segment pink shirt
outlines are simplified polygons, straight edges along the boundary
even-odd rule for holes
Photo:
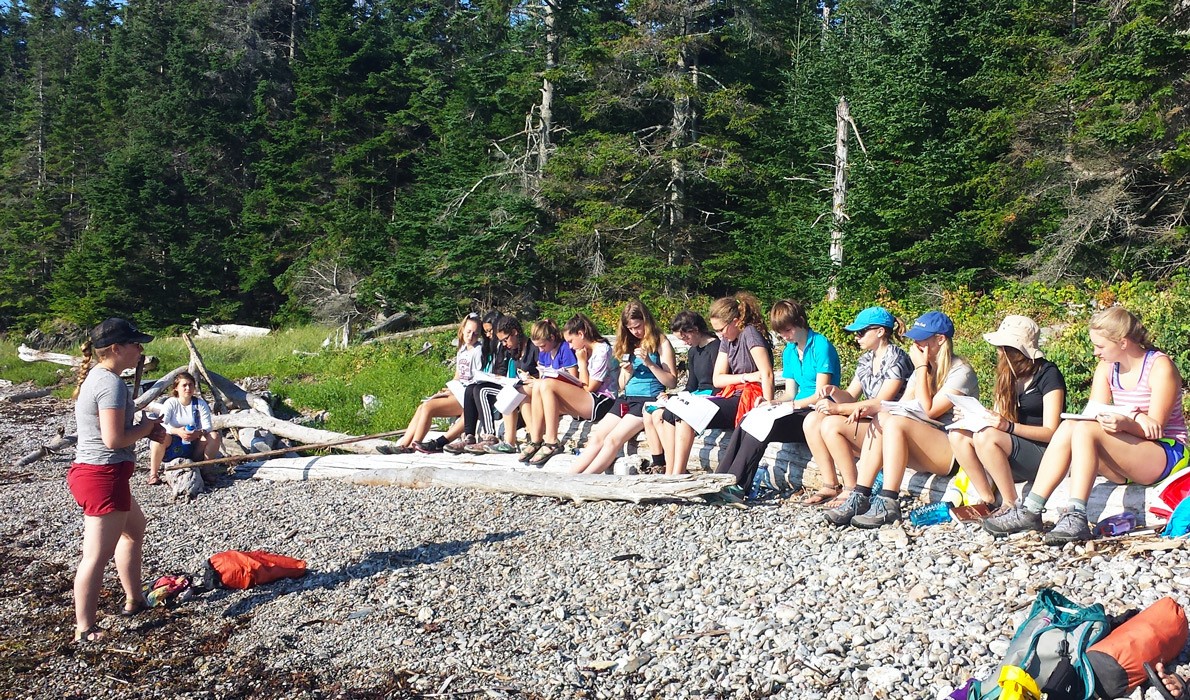
[[[1142,365],[1142,371],[1134,389],[1126,389],[1121,386],[1119,378],[1119,363],[1113,364],[1110,382],[1113,404],[1135,407],[1147,414],[1151,400],[1151,389],[1149,385],[1149,378],[1154,358],[1166,356],[1159,351],[1151,350],[1146,352]],[[1182,409],[1183,388],[1179,385],[1169,417],[1164,424],[1163,437],[1172,439],[1183,444],[1187,443],[1188,433]]]

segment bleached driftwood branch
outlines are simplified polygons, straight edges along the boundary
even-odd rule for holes
[[[319,444],[352,439],[351,435],[307,427],[283,420],[255,411],[244,411],[223,415],[217,415],[213,417],[214,428],[218,430],[229,428],[261,428],[281,437],[295,440],[304,444]],[[379,454],[378,447],[385,446],[391,447],[392,443],[386,440],[374,439],[342,445],[338,449],[359,454]]]
[[[256,327],[244,325],[230,324],[198,325],[197,322],[191,326],[195,329],[197,338],[223,338],[246,337],[260,337],[267,336],[271,331],[267,328]]]
[[[449,331],[456,328],[457,324],[445,324],[436,326],[425,327],[367,339],[362,342],[361,345],[394,341],[424,334]]]
[[[439,466],[424,466],[425,460],[444,459],[441,455],[411,461],[406,457],[371,457],[335,456],[270,460],[255,468],[254,477],[273,481],[340,478],[356,484],[397,486],[407,488],[438,486],[558,498],[577,502],[611,500],[638,503],[652,501],[703,501],[718,494],[736,481],[731,474],[690,474],[678,476],[648,475],[619,476],[611,475],[582,475],[511,468],[508,456],[491,457],[501,463],[498,467],[462,469]]]

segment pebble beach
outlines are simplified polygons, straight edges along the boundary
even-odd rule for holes
[[[226,549],[261,549],[307,560],[309,575],[245,591],[215,590],[178,605],[126,619],[115,614],[122,602],[114,570],[109,567],[99,622],[111,632],[99,645],[70,645],[73,620],[69,585],[80,547],[82,516],[65,487],[66,454],[16,469],[14,461],[50,439],[59,425],[74,432],[69,403],[48,398],[0,406],[0,535],[4,551],[0,614],[0,697],[138,697],[731,698],[868,699],[944,697],[969,677],[990,675],[1040,587],[1054,587],[1078,603],[1102,602],[1110,615],[1146,606],[1167,595],[1190,606],[1190,554],[1180,541],[1139,535],[1050,549],[1033,532],[997,542],[971,522],[915,528],[905,524],[870,531],[830,528],[817,508],[772,500],[745,507],[661,504],[585,503],[457,490],[358,486],[334,481],[270,482],[231,475],[190,503],[173,503],[167,488],[148,486],[145,454],[132,488],[148,519],[144,578],[199,570],[208,556]]]

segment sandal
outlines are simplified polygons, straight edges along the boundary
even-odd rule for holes
[[[132,608],[122,608],[119,614],[122,617],[132,617],[150,608],[149,604],[143,597],[140,600],[135,602]]]
[[[820,505],[832,502],[841,494],[843,486],[837,484],[835,485],[829,485],[821,487],[817,492],[805,498],[800,502],[804,505]]]
[[[74,635],[73,644],[82,645],[92,644],[103,640],[107,635],[106,631],[99,627],[98,624],[95,624],[83,632],[78,632]]]
[[[538,450],[542,447],[542,443],[529,441],[520,450],[518,460],[520,462],[528,464]]]
[[[562,451],[561,445],[557,443],[543,443],[528,463],[533,466],[539,467],[544,465],[554,456],[558,454]]]
[[[159,485],[163,485],[165,482],[159,477],[151,477],[147,482],[147,484],[152,486]]]

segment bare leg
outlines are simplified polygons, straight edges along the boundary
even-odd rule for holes
[[[899,490],[906,470],[910,466],[917,470],[927,471],[936,474],[945,474],[950,471],[953,457],[945,432],[929,425],[904,416],[882,416],[884,432],[882,443],[884,458],[884,490]]]
[[[561,381],[553,380],[540,393],[542,417],[544,428],[544,442],[552,444],[557,443],[560,419],[562,415],[569,415],[584,419],[591,419],[594,408],[592,395],[581,387]]]
[[[431,425],[431,421],[426,409],[426,402],[419,404],[406,429],[406,433],[398,440],[398,444],[404,447],[410,447],[414,443],[423,440]]]
[[[100,516],[84,516],[84,535],[81,558],[74,580],[74,589],[76,624],[76,637],[92,628],[97,620],[98,599],[102,584],[103,573],[107,563],[113,556],[124,531],[129,512],[116,511]]]
[[[864,420],[848,423],[845,417],[836,415],[824,417],[820,431],[823,441],[830,452],[833,465],[840,477],[845,491],[849,491],[854,488],[858,477],[856,462],[866,440],[872,420]]]
[[[876,416],[869,427],[860,456],[857,479],[857,484],[869,488],[875,483],[876,475],[882,471],[884,462],[883,442],[884,434],[884,421],[890,417],[887,413],[881,413]]]
[[[117,570],[125,595],[125,610],[131,610],[140,605],[143,599],[142,580],[143,545],[146,526],[146,520],[138,503],[133,497],[122,532],[115,549],[114,556]]]
[[[659,409],[650,413],[646,411],[643,414],[643,427],[648,445],[650,450],[653,455],[659,455],[664,454],[664,448],[662,444],[660,431],[658,423],[663,423],[661,416],[663,411]]]
[[[154,441],[149,441],[150,463],[150,470],[149,479],[151,482],[159,479],[159,471],[169,442],[161,443]],[[169,435],[170,441],[174,436]]]
[[[684,421],[680,421],[674,424],[674,458],[671,462],[667,454],[666,475],[679,475],[688,473],[687,468],[691,450],[696,436],[694,429]]]
[[[995,491],[1000,494],[1005,505],[1014,505],[1018,499],[1009,459],[1012,449],[1012,440],[1010,435],[998,430],[986,429],[973,436],[974,447],[986,476],[991,478],[993,483],[988,488],[995,488],[991,498],[984,500],[989,504],[994,501]],[[983,497],[982,485],[977,483],[970,470],[966,470],[966,463],[960,458],[961,463],[979,494]],[[986,478],[981,476],[986,485]]]
[[[602,473],[613,464],[617,456],[627,441],[638,434],[643,427],[643,419],[629,415],[617,420],[609,434],[602,441],[600,448],[590,464],[586,468],[585,473],[592,474]]]
[[[962,430],[954,430],[948,432],[947,436],[954,456],[971,482],[971,486],[982,503],[993,503],[995,497],[993,485],[989,481],[989,475],[985,472],[985,467],[976,448],[975,437],[970,431]],[[977,434],[979,435],[1001,431],[988,429]]]
[[[1072,442],[1070,498],[1088,500],[1096,475],[1101,474],[1114,483],[1126,483],[1129,479],[1142,484],[1150,484],[1156,481],[1164,470],[1166,457],[1164,449],[1157,443],[1126,433],[1108,433],[1095,421],[1080,421],[1074,432]]]
[[[572,468],[572,472],[577,474],[583,473],[599,453],[605,439],[613,430],[616,424],[620,421],[620,417],[609,413],[597,423],[590,433],[588,440]]]
[[[196,453],[201,455],[203,459],[212,459],[216,458],[220,455],[222,447],[222,435],[217,431],[212,431],[208,433],[205,433],[199,441],[199,451]],[[151,442],[151,446],[158,443]]]
[[[825,416],[817,411],[813,411],[806,415],[803,424],[804,435],[814,460],[820,471],[822,482],[825,487],[836,487],[840,484],[832,456],[821,432]]]
[[[666,465],[672,464],[676,458],[676,451],[675,442],[676,434],[675,425],[668,422],[662,418],[658,418],[656,423],[661,444],[661,453],[665,455],[665,459]]]

